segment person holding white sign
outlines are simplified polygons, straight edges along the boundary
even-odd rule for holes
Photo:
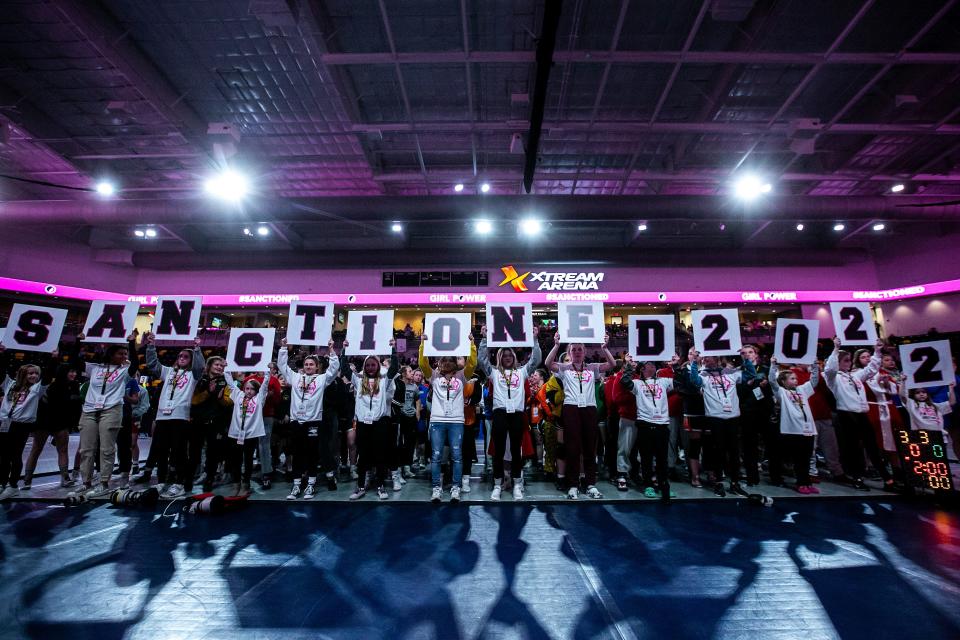
[[[147,371],[163,381],[157,408],[151,450],[156,449],[157,474],[158,482],[162,483],[161,497],[172,500],[192,491],[194,469],[189,465],[188,446],[192,429],[190,419],[193,395],[197,383],[204,371],[205,364],[198,337],[194,341],[194,349],[181,349],[173,367],[162,365],[158,360],[154,333],[146,332],[143,339],[146,344],[145,357]],[[171,460],[175,471],[170,474],[168,464]]]
[[[85,362],[88,385],[79,425],[80,431],[80,451],[83,486],[87,499],[105,495],[110,492],[109,479],[114,465],[117,437],[122,425],[122,409],[127,383],[137,377],[138,359],[136,352],[136,333],[127,337],[128,344],[110,344],[105,351],[102,363]],[[99,451],[101,480],[97,487],[93,486],[94,456]],[[77,343],[86,339],[83,333],[77,335]]]
[[[715,454],[712,458],[715,476],[714,493],[721,497],[727,495],[720,478],[726,473],[729,483],[729,492],[746,497],[747,493],[740,485],[740,445],[739,441],[740,409],[737,386],[744,377],[745,370],[747,379],[755,377],[755,370],[749,360],[744,360],[744,369],[727,372],[722,369],[716,356],[701,356],[697,353],[691,365],[689,376],[690,382],[701,390],[706,417],[705,423],[710,432]]]
[[[869,409],[868,417],[875,432],[879,437],[882,449],[894,465],[899,463],[894,433],[904,428],[904,418],[896,404],[900,401],[899,387],[902,383],[896,360],[890,353],[884,353],[881,357],[881,366],[876,374],[864,380],[867,392]],[[868,350],[862,349],[855,352],[854,361],[859,366],[865,366],[869,362],[870,354]]]
[[[430,441],[432,450],[431,467],[432,492],[431,501],[438,504],[442,498],[441,461],[444,443],[448,440],[453,461],[453,475],[450,493],[450,502],[459,502],[462,488],[462,446],[465,417],[464,389],[467,381],[472,375],[477,362],[477,351],[473,336],[469,336],[471,352],[462,365],[456,356],[443,356],[438,359],[437,369],[433,369],[424,353],[425,345],[429,338],[425,333],[421,340],[419,359],[420,368],[430,381],[431,395]]]
[[[293,483],[287,500],[295,500],[300,497],[306,500],[312,499],[315,494],[319,459],[322,447],[328,490],[337,490],[335,469],[329,444],[333,435],[332,429],[336,426],[331,422],[323,420],[323,401],[325,389],[337,378],[340,366],[333,339],[328,342],[328,367],[321,373],[321,358],[313,353],[304,357],[301,371],[295,371],[289,367],[287,341],[283,338],[277,360],[277,365],[280,373],[291,389],[290,421],[294,436]],[[307,487],[301,492],[302,477],[307,476]]]
[[[869,492],[869,487],[862,481],[865,472],[864,451],[888,488],[893,486],[893,481],[880,454],[875,435],[868,417],[869,406],[864,381],[878,373],[881,362],[882,340],[877,340],[873,356],[868,361],[865,367],[853,370],[853,359],[850,352],[840,350],[841,340],[834,337],[835,348],[825,364],[824,373],[828,386],[835,396],[837,404],[837,436],[841,454],[841,464],[854,487]]]
[[[629,470],[629,455],[632,450],[634,437],[639,437],[640,443],[642,479],[645,485],[645,496],[651,497],[646,489],[653,491],[653,463],[652,458],[656,458],[656,477],[661,500],[668,504],[672,496],[669,481],[668,451],[670,435],[670,422],[668,402],[668,394],[673,391],[673,378],[657,377],[657,365],[649,360],[640,365],[638,378],[634,377],[635,369],[630,361],[625,364],[620,384],[636,397],[636,421],[634,427],[625,429],[622,421],[617,447],[618,455],[618,469],[621,473],[618,483],[626,483],[626,474],[623,470]]]
[[[385,488],[390,453],[395,445],[391,443],[391,435],[396,436],[391,421],[391,400],[395,392],[394,377],[398,369],[398,359],[395,352],[395,341],[391,338],[388,344],[394,352],[388,369],[383,370],[377,356],[369,355],[365,358],[359,375],[354,371],[351,379],[355,397],[355,407],[357,466],[357,486],[349,498],[356,501],[366,494],[367,471],[374,470],[376,476],[378,499],[385,500],[389,495]],[[343,343],[344,354],[349,349],[349,340]]]
[[[910,418],[910,428],[914,430],[944,431],[944,416],[952,413],[952,406],[957,403],[955,391],[956,383],[951,381],[948,388],[948,400],[944,402],[934,402],[931,397],[928,388],[915,388],[908,391],[905,379],[900,387],[901,398]]]
[[[796,490],[802,494],[819,494],[819,490],[812,484],[809,465],[814,449],[816,426],[812,410],[809,404],[809,398],[813,396],[819,380],[819,367],[815,361],[810,367],[810,380],[799,385],[797,374],[789,369],[782,370],[778,368],[776,359],[772,359],[768,377],[769,383],[777,397],[780,408],[779,428],[780,432],[779,445],[781,452],[786,454],[793,463],[796,480]]]
[[[0,489],[0,501],[19,495],[19,484],[24,449],[28,438],[35,425],[40,401],[52,379],[58,353],[54,351],[44,371],[36,364],[27,364],[20,366],[14,379],[8,376],[9,359],[4,346],[0,343],[0,389],[3,395],[0,404]]]
[[[562,385],[564,394],[563,413],[564,437],[566,458],[567,498],[574,500],[579,499],[579,481],[582,456],[587,496],[593,499],[603,498],[597,486],[597,442],[599,436],[596,397],[598,380],[601,374],[615,367],[617,363],[607,347],[610,336],[605,335],[602,344],[602,352],[606,359],[604,363],[585,364],[585,346],[581,343],[571,343],[566,351],[571,360],[567,365],[556,362],[560,344],[559,330],[554,336],[554,344],[545,361],[545,366],[556,375]]]
[[[250,480],[252,473],[254,452],[259,448],[259,439],[265,435],[263,410],[272,372],[268,369],[264,374],[264,378],[262,383],[251,377],[241,384],[238,378],[239,374],[234,371],[229,398],[233,404],[233,411],[227,438],[232,441],[226,456],[227,466],[232,478],[236,496],[246,496],[251,493]]]
[[[521,448],[525,426],[524,417],[527,379],[536,369],[541,360],[542,354],[537,339],[540,328],[533,326],[533,346],[531,355],[524,366],[519,366],[515,352],[509,347],[498,348],[495,367],[490,364],[489,353],[486,344],[486,325],[481,327],[482,339],[478,349],[479,367],[492,382],[493,398],[492,428],[491,432],[494,450],[493,468],[495,485],[491,495],[491,500],[500,501],[504,471],[504,459],[507,439],[509,435],[511,460],[511,477],[514,483],[513,496],[515,500],[523,499],[523,460]]]

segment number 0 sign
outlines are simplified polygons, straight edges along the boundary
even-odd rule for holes
[[[917,343],[900,345],[899,351],[903,373],[908,377],[907,388],[920,388],[945,385],[953,381],[952,360],[949,340],[929,342]]]
[[[836,333],[843,345],[860,346],[873,346],[877,340],[876,329],[874,325],[872,312],[868,303],[847,302],[843,303],[830,303],[831,313]]]
[[[742,346],[741,334],[737,309],[714,309],[712,310],[695,310],[691,312],[695,347],[700,354],[708,356],[733,355],[738,354]]]
[[[810,364],[815,360],[816,355],[819,327],[819,320],[804,320],[779,318],[776,324],[775,345],[774,356],[780,363]]]

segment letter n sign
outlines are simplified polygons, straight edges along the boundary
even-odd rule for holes
[[[196,337],[199,327],[202,302],[202,298],[197,296],[187,297],[172,297],[162,296],[158,298],[152,331],[158,340],[192,340]]]
[[[532,303],[516,302],[518,303],[487,303],[486,308],[486,324],[487,330],[486,341],[488,347],[532,347],[534,342],[533,333]]]

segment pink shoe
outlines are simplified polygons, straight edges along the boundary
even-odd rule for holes
[[[808,492],[806,493],[811,494],[820,494],[820,490],[815,486],[807,486]]]
[[[813,490],[813,487],[806,485],[802,486],[797,487],[797,492],[801,494],[808,495],[813,493],[812,488]]]

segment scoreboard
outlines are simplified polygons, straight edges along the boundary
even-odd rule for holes
[[[955,489],[947,456],[947,448],[945,444],[943,432],[923,430],[898,430],[897,435],[897,447],[906,477],[913,480],[913,484],[939,491]]]

